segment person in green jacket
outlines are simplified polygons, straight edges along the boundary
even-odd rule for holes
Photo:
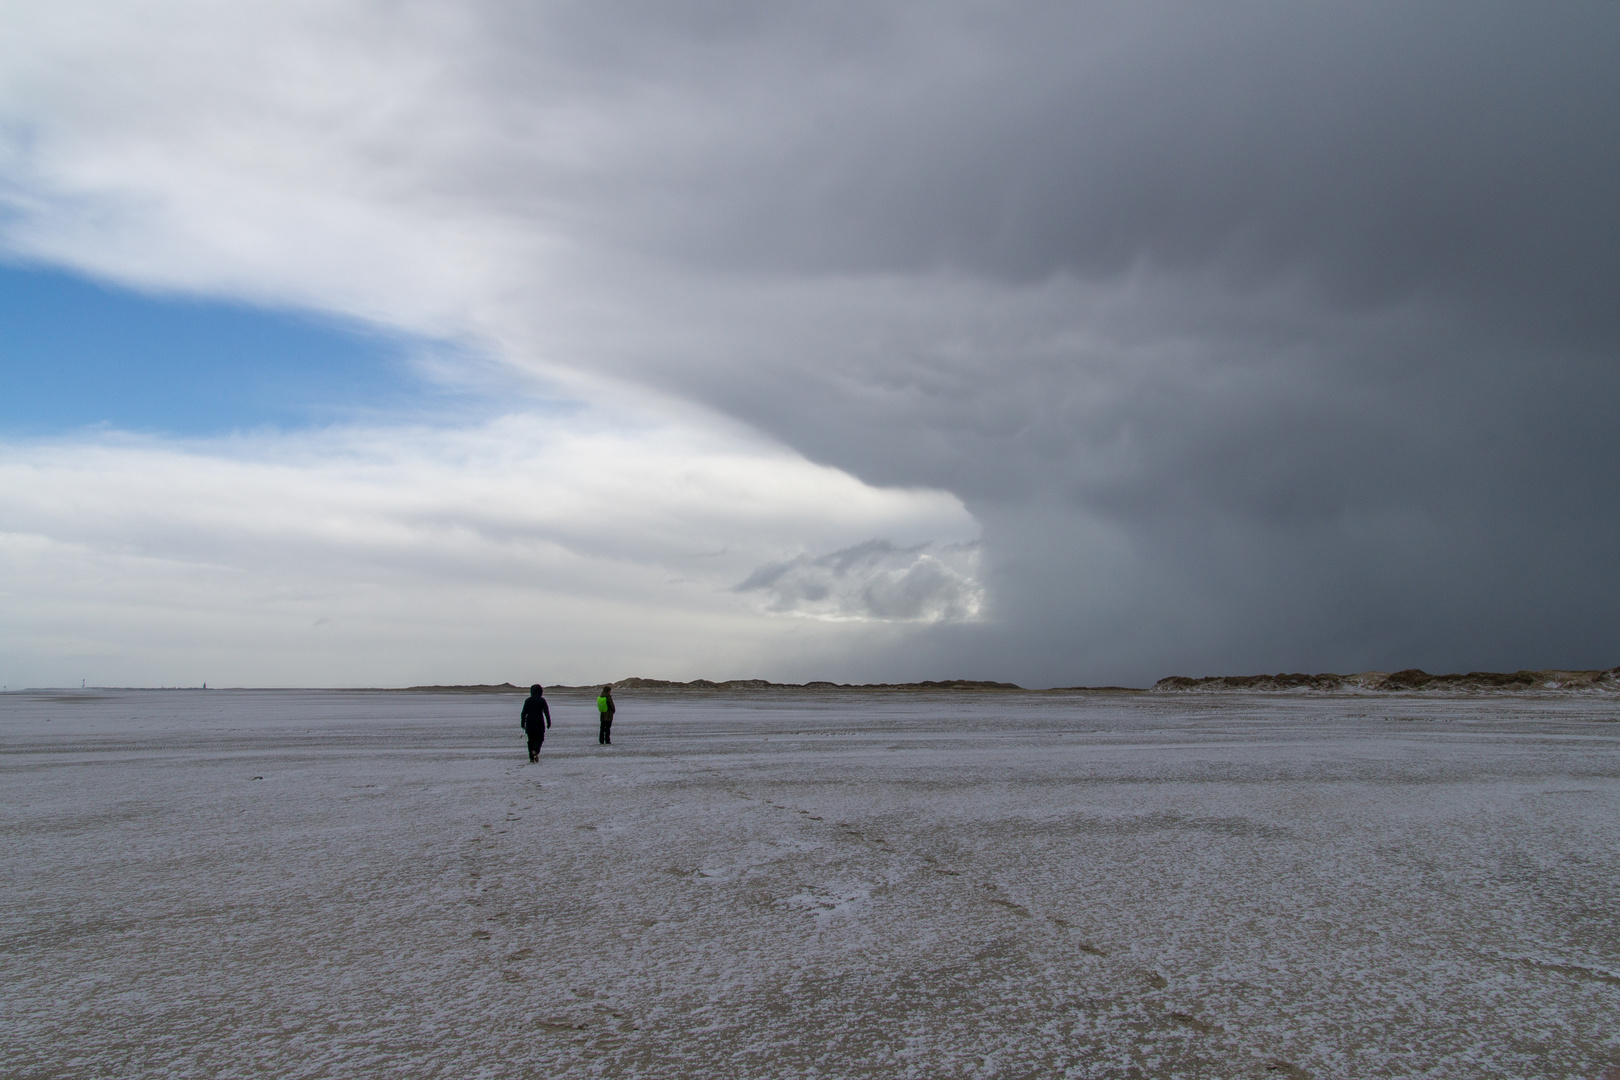
[[[611,726],[616,709],[612,696],[612,686],[608,685],[603,687],[600,695],[597,699],[600,723],[599,734],[599,744],[611,744]]]

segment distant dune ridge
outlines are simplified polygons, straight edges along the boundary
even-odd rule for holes
[[[1620,665],[1613,669],[1576,671],[1562,670],[1517,671],[1510,673],[1484,672],[1435,675],[1416,668],[1390,673],[1372,671],[1349,675],[1292,673],[1271,675],[1190,677],[1172,676],[1159,680],[1150,690],[1155,693],[1246,691],[1382,692],[1412,692],[1417,691],[1481,693],[1509,691],[1620,692]]]
[[[745,679],[718,681],[699,679],[686,682],[633,677],[607,683],[592,683],[578,686],[547,684],[547,691],[593,691],[604,685],[610,685],[616,690],[652,690],[718,692],[761,690],[851,691],[1019,691],[1025,689],[1014,683],[970,680],[927,681],[910,683],[842,684],[823,680],[800,684],[772,682],[760,679]],[[408,691],[470,693],[527,693],[527,688],[504,683],[468,685],[424,685],[408,687]],[[1068,689],[1121,690],[1117,687],[1090,688],[1077,687]]]
[[[629,678],[614,684],[615,689],[652,689],[718,691],[745,690],[797,690],[826,691],[831,690],[950,691],[1022,690],[1016,683],[968,680],[927,681],[910,683],[842,684],[825,681],[816,681],[800,684],[774,683],[761,679],[733,680],[718,682],[701,679],[683,682],[641,678]]]
[[[500,684],[419,685],[403,688],[408,692],[473,693],[528,693],[528,687],[520,687],[508,682]]]
[[[609,684],[616,690],[654,690],[720,692],[749,690],[870,691],[961,691],[1020,690],[1024,689],[1013,683],[966,680],[928,681],[912,683],[844,684],[822,681],[801,684],[775,683],[760,679],[745,679],[721,681],[698,679],[687,682],[634,677],[607,683],[596,683],[577,686],[547,684],[548,691],[590,691]],[[413,691],[477,693],[496,693],[527,692],[527,688],[507,683],[459,686],[427,685],[406,688]]]
[[[880,692],[1173,693],[1262,692],[1375,693],[1414,692],[1483,693],[1500,692],[1620,692],[1620,668],[1602,670],[1551,670],[1433,675],[1416,668],[1390,673],[1372,671],[1346,675],[1291,673],[1193,678],[1177,675],[1161,679],[1148,690],[1115,686],[1072,686],[1032,692],[1014,683],[979,680],[949,680],[902,683],[851,684],[817,681],[798,684],[755,679],[675,681],[634,677],[610,683],[617,690],[720,693],[749,691]],[[410,691],[450,693],[527,693],[527,687],[505,683],[469,685],[425,685],[408,687]],[[578,686],[548,685],[548,692],[595,691],[602,682]]]

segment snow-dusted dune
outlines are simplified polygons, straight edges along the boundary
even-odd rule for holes
[[[554,696],[556,723],[539,766],[527,765],[511,695],[196,691],[0,695],[4,834],[1,1073],[8,1077],[911,1077],[1594,1077],[1620,1058],[1620,725],[1610,698],[981,695],[621,695],[614,747],[598,747],[589,700]]]

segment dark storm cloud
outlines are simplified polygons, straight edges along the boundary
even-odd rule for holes
[[[579,211],[609,238],[722,267],[785,272],[911,272],[946,267],[1022,281],[1064,271],[1106,279],[1144,264],[1165,271],[1217,269],[1234,288],[1302,274],[1332,303],[1367,305],[1418,292],[1457,301],[1513,299],[1517,315],[1541,303],[1612,344],[1617,319],[1603,289],[1620,223],[1610,192],[1620,159],[1615,7],[1606,3],[1564,5],[1552,12],[1507,4],[927,5],[819,5],[809,14],[789,5],[735,4],[550,8],[543,17],[497,21],[515,49],[499,68],[521,93],[550,98],[558,83],[662,110],[625,169],[572,177]]]
[[[960,494],[985,525],[994,630],[951,628],[966,656],[994,659],[1035,680],[1289,666],[1612,664],[1618,651],[1615,488],[1620,292],[1620,9],[1612,5],[1228,5],[836,10],[808,22],[756,5],[710,6],[614,47],[657,72],[690,132],[615,179],[583,219],[606,241],[700,273],[803,284],[707,354],[640,367],[639,375],[719,404],[823,460],[876,482],[937,484]]]

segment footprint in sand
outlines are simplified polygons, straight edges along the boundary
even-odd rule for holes
[[[1172,1021],[1192,1029],[1202,1034],[1212,1034],[1223,1030],[1216,1025],[1203,1021],[1189,1014],[1177,1012],[1172,1012],[1167,1015]]]

